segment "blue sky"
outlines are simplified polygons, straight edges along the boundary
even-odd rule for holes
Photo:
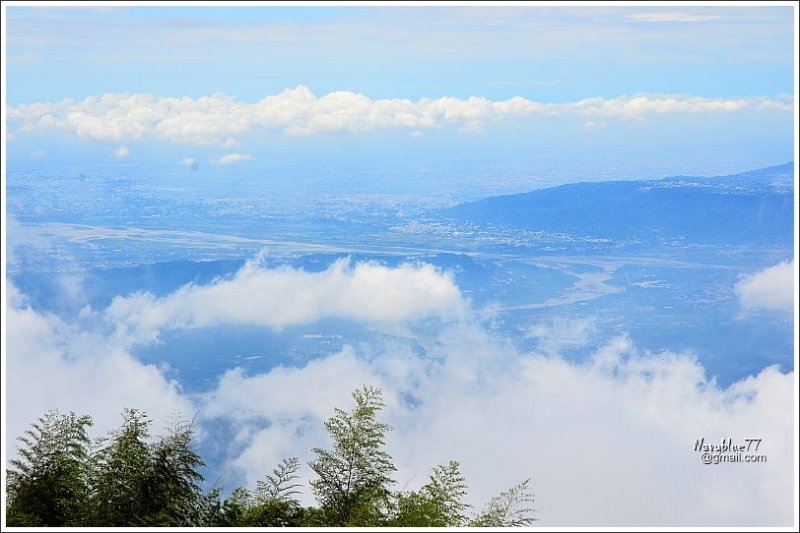
[[[381,146],[410,146],[409,158],[435,163],[442,153],[463,152],[483,166],[510,159],[544,173],[543,157],[559,161],[546,167],[555,175],[585,175],[588,168],[601,177],[653,177],[683,173],[726,173],[787,162],[793,156],[793,12],[791,7],[691,6],[402,6],[249,6],[243,7],[7,7],[7,104],[9,108],[10,158],[44,163],[45,155],[67,157],[75,141],[89,153],[153,160],[153,149],[173,164],[191,160],[259,169],[270,146],[284,143],[291,154],[330,150],[344,133],[354,161],[370,159]]]
[[[106,92],[147,92],[167,96],[202,96],[218,91],[249,101],[301,84],[320,94],[343,89],[363,93],[373,98],[467,97],[473,95],[496,99],[521,96],[555,103],[597,96],[610,97],[641,92],[682,93],[700,96],[769,95],[792,92],[792,10],[788,7],[743,8],[725,7],[429,7],[138,7],[101,9],[9,7],[8,12],[9,105],[89,96]]]

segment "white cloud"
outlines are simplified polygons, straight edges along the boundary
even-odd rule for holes
[[[228,372],[208,400],[204,413],[238,423],[236,450],[228,465],[247,472],[249,484],[284,456],[302,454],[303,461],[310,458],[307,450],[325,440],[322,424],[336,406],[348,407],[347,392],[364,383],[382,386],[387,404],[384,420],[395,428],[386,442],[398,468],[398,486],[414,488],[423,483],[432,466],[454,459],[461,461],[469,486],[470,502],[476,506],[513,483],[531,476],[536,498],[535,506],[541,526],[730,526],[791,524],[793,504],[792,374],[782,374],[773,367],[724,389],[704,377],[704,369],[690,355],[641,353],[626,336],[613,338],[581,365],[554,355],[522,354],[474,325],[460,323],[441,333],[429,358],[423,359],[400,347],[386,349],[379,354],[357,354],[350,348],[293,369],[281,368],[247,378],[240,370]],[[727,436],[738,441],[752,436],[763,439],[760,451],[768,456],[767,464],[704,464],[694,446],[698,438],[717,443]]]
[[[39,417],[52,408],[91,415],[96,423],[93,434],[100,435],[120,425],[122,408],[133,407],[144,409],[154,421],[154,431],[161,431],[171,415],[179,412],[186,417],[194,414],[193,405],[181,396],[177,384],[168,380],[157,367],[140,363],[128,351],[129,345],[119,337],[109,337],[67,323],[55,316],[40,313],[29,307],[23,295],[9,282],[10,295],[5,305],[7,324],[6,376],[4,391],[6,398],[6,430],[9,455],[13,457],[14,439]]]
[[[625,16],[627,19],[639,22],[700,22],[723,19],[724,17],[717,15],[698,15],[679,12],[651,12],[649,13],[636,13]]]
[[[618,338],[596,354],[590,365],[575,365],[558,358],[527,356],[501,376],[493,376],[491,387],[440,385],[432,398],[425,400],[418,416],[416,443],[404,443],[399,449],[441,458],[457,452],[465,464],[465,471],[485,500],[489,486],[496,492],[516,478],[532,476],[542,525],[606,526],[791,524],[792,477],[781,469],[792,467],[791,413],[779,405],[792,403],[792,376],[769,369],[752,380],[723,391],[703,379],[703,369],[688,357],[671,354],[657,356],[640,354],[629,342]],[[757,433],[770,443],[770,466],[761,470],[736,470],[740,465],[716,465],[729,469],[712,471],[691,448],[698,437],[716,441],[728,436],[735,438]],[[724,491],[731,499],[714,497]]]
[[[238,143],[235,138],[229,137],[220,145],[224,148],[230,148],[234,147],[238,145]]]
[[[736,290],[740,298],[741,304],[746,308],[761,308],[785,310],[792,311],[794,304],[794,299],[796,292],[794,287],[793,274],[795,270],[795,261],[786,261],[746,277],[736,284]]]
[[[727,112],[741,111],[747,109],[754,109],[763,104],[763,99],[756,100],[743,98],[735,99],[712,99],[699,97],[660,95],[636,95],[628,97],[621,97],[606,99],[601,97],[585,99],[574,103],[559,104],[560,112],[570,111],[577,114],[601,117],[612,117],[626,119],[640,119],[652,114],[683,113]],[[782,108],[787,110],[792,107],[782,103]]]
[[[225,147],[233,147],[234,137],[264,128],[281,130],[290,135],[307,135],[324,132],[361,132],[384,128],[404,128],[412,132],[453,125],[463,132],[479,132],[488,122],[539,115],[551,116],[571,115],[625,119],[639,119],[656,114],[791,110],[793,103],[762,97],[730,98],[707,98],[683,95],[641,94],[611,98],[591,98],[569,103],[543,103],[520,97],[497,101],[475,96],[464,99],[451,97],[423,98],[415,102],[407,99],[373,99],[361,94],[341,90],[318,97],[306,87],[300,86],[252,103],[241,102],[220,93],[198,98],[157,97],[149,94],[107,94],[77,102],[69,99],[54,103],[25,104],[7,109],[9,118],[23,123],[23,130],[65,130],[90,140],[121,143],[151,138],[198,145],[219,144]]]
[[[231,278],[203,286],[189,285],[161,299],[145,293],[115,300],[105,312],[87,316],[129,326],[107,336],[28,309],[24,296],[12,288],[8,297],[8,361],[9,435],[15,435],[50,405],[95,415],[102,426],[115,427],[122,405],[141,407],[156,416],[193,407],[157,368],[137,362],[127,351],[133,341],[146,341],[161,328],[195,327],[234,322],[277,328],[333,316],[373,323],[411,320],[427,316],[451,318],[418,333],[405,329],[406,340],[364,342],[295,366],[279,366],[260,374],[246,374],[240,369],[227,370],[209,393],[194,399],[202,406],[200,423],[223,421],[234,428],[223,475],[226,484],[237,481],[232,472],[246,472],[250,485],[285,456],[298,455],[307,461],[310,447],[328,445],[322,424],[336,406],[347,408],[349,391],[363,384],[379,385],[385,391],[385,420],[395,428],[386,442],[397,466],[398,487],[418,488],[433,466],[454,458],[461,461],[470,489],[470,502],[478,505],[507,486],[531,476],[541,526],[789,526],[793,516],[793,373],[783,374],[772,367],[723,389],[706,377],[704,368],[689,354],[643,352],[625,335],[607,338],[593,354],[584,347],[602,335],[594,318],[561,318],[532,326],[529,333],[540,341],[536,352],[520,353],[509,341],[490,332],[474,319],[452,278],[429,265],[386,266],[340,260],[323,272],[313,273],[291,268],[265,269],[253,261]],[[726,439],[760,438],[767,463],[703,465],[693,445],[699,437],[713,442]],[[564,348],[587,350],[582,364],[563,359]]]
[[[598,129],[604,127],[604,124],[595,122],[593,121],[586,121],[582,126],[583,130],[588,131],[593,131]]]
[[[597,320],[593,317],[585,318],[572,318],[557,316],[552,318],[546,323],[535,324],[527,329],[527,336],[538,339],[538,350],[549,355],[559,355],[566,348],[580,347],[586,345],[598,332]]]
[[[105,313],[110,322],[126,327],[139,338],[156,338],[160,329],[205,327],[226,323],[245,323],[280,329],[290,325],[310,323],[324,317],[335,317],[374,322],[396,322],[427,316],[455,317],[462,311],[463,302],[459,290],[448,274],[441,273],[431,265],[405,265],[393,268],[370,262],[361,262],[354,265],[347,259],[340,259],[323,272],[315,273],[291,268],[263,269],[255,262],[247,263],[231,280],[221,280],[206,286],[188,285],[161,299],[147,293],[115,298]]]
[[[348,347],[342,351],[310,362],[300,368],[279,366],[267,373],[248,377],[238,368],[225,372],[221,377],[217,388],[214,392],[215,400],[209,403],[207,415],[224,417],[231,412],[236,412],[238,417],[246,418],[267,415],[271,418],[281,419],[298,418],[309,415],[321,420],[329,416],[332,406],[347,402],[350,390],[375,380],[376,376],[368,364],[358,358],[352,348]],[[291,390],[304,390],[302,401],[295,395],[285,393]],[[336,383],[338,387],[329,387],[329,383]]]
[[[125,146],[120,146],[115,152],[115,156],[121,158],[122,158],[126,157],[130,155],[130,150]]]
[[[247,154],[231,153],[225,155],[214,161],[215,162],[221,164],[229,164],[240,161],[248,160],[252,157]]]
[[[186,158],[181,161],[181,165],[187,166],[191,166],[189,167],[196,165],[197,161],[193,158]]]

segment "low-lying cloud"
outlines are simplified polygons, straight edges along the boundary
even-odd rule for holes
[[[792,107],[791,99],[762,97],[714,98],[680,95],[640,94],[610,98],[596,97],[565,103],[544,103],[520,97],[499,101],[474,96],[464,99],[452,97],[422,98],[416,101],[405,99],[372,99],[362,94],[339,90],[319,97],[302,85],[252,103],[243,102],[220,93],[198,98],[161,97],[150,94],[127,94],[109,93],[76,101],[68,99],[53,103],[24,104],[8,108],[8,119],[20,122],[23,130],[50,130],[69,131],[82,138],[99,141],[119,143],[148,139],[156,139],[198,145],[215,144],[228,148],[235,144],[234,138],[261,128],[281,130],[290,135],[306,135],[324,132],[361,132],[384,128],[401,128],[420,133],[424,129],[453,125],[466,132],[479,131],[489,122],[522,117],[567,115],[634,120],[657,114],[684,113],[724,113],[742,111],[780,110],[790,112]]]
[[[154,430],[160,431],[175,413],[191,418],[196,407],[181,394],[179,384],[164,377],[163,369],[154,365],[141,363],[130,354],[128,343],[116,336],[107,336],[65,321],[53,315],[39,312],[29,306],[24,297],[8,282],[9,295],[5,305],[7,325],[7,341],[5,387],[7,449],[10,455],[14,448],[13,440],[48,410],[57,408],[63,412],[74,411],[81,414],[91,414],[95,422],[95,433],[100,435],[120,425],[122,408],[133,407],[145,410],[154,421]]]
[[[459,459],[470,487],[470,503],[477,505],[512,484],[531,476],[540,526],[789,526],[793,517],[794,427],[794,375],[771,367],[722,389],[692,354],[642,351],[628,335],[602,331],[596,318],[559,318],[531,325],[528,333],[539,341],[535,351],[519,351],[509,340],[483,324],[450,276],[426,264],[391,267],[342,259],[320,273],[291,268],[267,269],[252,261],[234,276],[203,286],[189,285],[161,298],[143,294],[116,298],[108,309],[84,314],[73,322],[35,311],[11,285],[8,303],[7,410],[9,435],[19,435],[26,425],[52,406],[94,415],[103,427],[115,427],[120,407],[134,405],[162,418],[172,411],[198,409],[203,438],[223,451],[223,465],[212,465],[224,488],[253,483],[284,457],[298,455],[307,462],[311,446],[328,446],[323,423],[336,407],[349,408],[349,391],[364,384],[381,386],[387,405],[384,420],[394,427],[386,442],[397,467],[398,487],[418,488],[434,465]],[[231,367],[212,379],[208,391],[190,398],[156,366],[142,364],[128,353],[134,342],[146,342],[165,328],[188,328],[233,323],[279,328],[292,324],[308,324],[330,315],[378,325],[433,316],[447,318],[419,332],[407,327],[401,336],[382,335],[296,365],[283,364],[257,374]],[[715,444],[728,437],[735,442],[757,437],[767,462],[704,464],[695,446],[698,438]],[[92,319],[126,325],[122,330],[97,334]],[[579,362],[566,359],[563,352],[581,350],[585,351]],[[223,439],[216,432],[221,422],[233,432]]]
[[[794,261],[785,261],[751,275],[747,276],[737,283],[736,289],[743,307],[748,308],[761,308],[792,311],[794,304],[796,291],[794,287],[794,279],[795,265]]]
[[[245,473],[250,484],[284,457],[299,454],[304,461],[312,458],[307,450],[326,441],[322,423],[332,412],[332,405],[348,407],[347,392],[365,382],[383,387],[388,406],[384,419],[395,428],[386,442],[398,468],[398,486],[414,488],[423,483],[432,466],[454,459],[461,461],[470,489],[470,503],[477,507],[505,487],[531,476],[535,491],[537,516],[542,526],[727,526],[791,524],[793,504],[792,376],[772,367],[723,389],[707,378],[696,358],[687,354],[642,352],[627,336],[612,337],[584,363],[572,363],[560,357],[538,353],[520,353],[476,326],[460,323],[441,333],[433,357],[421,358],[402,346],[385,347],[378,357],[350,347],[297,368],[280,368],[250,377],[238,370],[228,371],[208,398],[204,411],[211,418],[221,418],[238,428],[228,468]],[[766,464],[704,464],[695,446],[698,439],[717,444],[729,437],[738,442],[750,437],[763,439],[759,452],[767,456]]]
[[[249,154],[231,153],[220,157],[214,162],[225,165],[230,164],[235,162],[248,160],[252,157]]]
[[[371,322],[398,322],[429,316],[454,319],[463,311],[464,305],[460,292],[449,274],[440,271],[430,264],[413,265],[407,264],[394,268],[371,262],[352,263],[348,258],[335,261],[326,271],[312,272],[288,267],[272,269],[263,268],[256,262],[249,262],[230,280],[220,280],[206,286],[188,285],[165,297],[158,298],[149,293],[140,293],[127,297],[116,297],[105,313],[107,319],[132,333],[137,338],[155,338],[160,330],[206,327],[229,323],[259,325],[279,330],[287,326],[311,323],[322,318],[332,317]]]

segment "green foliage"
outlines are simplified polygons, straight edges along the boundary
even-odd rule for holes
[[[166,435],[151,441],[150,421],[144,412],[126,408],[121,427],[92,446],[86,429],[93,424],[90,417],[48,412],[20,437],[19,458],[12,460],[7,479],[6,521],[9,526],[64,526],[139,527],[143,526],[270,527],[390,526],[403,527],[524,527],[534,524],[530,479],[491,498],[483,513],[471,519],[467,515],[470,506],[463,502],[468,488],[457,461],[434,467],[427,483],[417,491],[392,491],[394,466],[390,455],[384,450],[386,433],[392,428],[376,419],[384,406],[379,388],[364,387],[352,393],[356,406],[349,412],[337,408],[325,424],[332,443],[332,449],[312,448],[317,457],[308,464],[316,475],[310,484],[320,506],[307,508],[300,505],[299,459],[295,457],[285,459],[256,483],[255,491],[237,488],[222,502],[218,487],[204,493],[201,489],[203,460],[192,448],[194,430],[192,422],[176,421]]]
[[[300,466],[299,458],[293,457],[292,458],[284,459],[282,463],[275,468],[272,473],[266,475],[266,481],[257,480],[256,499],[262,502],[277,501],[287,502],[296,501],[294,497],[300,493],[297,489],[302,485],[294,481],[300,478],[297,474]]]
[[[23,444],[19,449],[20,458],[9,461],[12,467],[7,476],[7,525],[12,526],[60,526],[81,525],[88,497],[86,463],[90,442],[86,429],[93,424],[89,416],[78,416],[74,413],[63,415],[54,410],[47,413],[18,439]]]
[[[399,492],[394,495],[393,503],[389,514],[384,525],[391,527],[442,527],[444,524],[444,519],[439,514],[439,508],[436,502],[430,498],[422,491],[409,491],[405,492]]]
[[[221,526],[225,527],[237,525],[248,510],[252,505],[252,496],[245,488],[237,487],[231,493],[220,505],[219,502],[219,489],[213,489],[211,498],[215,499],[212,515],[205,520],[204,525],[213,526]]]
[[[220,500],[220,489],[215,487],[207,492],[200,494],[193,504],[190,515],[194,519],[187,525],[194,526],[212,527],[233,525],[225,520],[223,504]]]
[[[296,498],[300,484],[295,482],[300,477],[296,474],[300,466],[299,459],[294,457],[283,460],[270,474],[265,475],[265,481],[258,480],[253,502],[236,522],[237,526],[256,527],[296,527],[302,525],[304,512]]]
[[[202,492],[198,484],[203,478],[198,469],[206,465],[190,447],[194,432],[192,423],[178,420],[172,428],[169,434],[152,446],[150,452],[150,470],[145,488],[146,492],[149,497],[149,513],[162,516],[159,522],[164,525],[189,526],[194,522],[197,516],[203,512],[201,498]]]
[[[456,461],[450,461],[447,465],[435,467],[430,478],[430,482],[423,487],[423,492],[436,504],[437,515],[443,519],[443,525],[457,527],[465,525],[467,519],[464,513],[469,506],[461,501],[467,492],[466,482],[460,471],[460,464]]]
[[[532,515],[534,509],[529,506],[534,500],[529,478],[519,484],[510,488],[491,499],[485,511],[469,524],[473,527],[527,527],[533,525],[536,519]]]
[[[402,527],[458,527],[466,525],[468,519],[464,513],[470,506],[461,501],[467,492],[467,488],[464,477],[460,474],[460,464],[455,461],[451,461],[446,465],[441,465],[434,468],[428,483],[417,492],[409,492],[396,494],[392,513],[387,521],[387,525]]]
[[[256,527],[298,527],[304,525],[305,510],[294,497],[300,493],[297,489],[301,485],[295,481],[300,477],[296,473],[300,465],[298,458],[284,459],[264,480],[258,480],[255,492],[251,492],[241,487],[234,489],[228,497],[220,505],[218,500],[219,492],[215,492],[211,499],[216,499],[216,505],[212,505],[212,511],[202,523],[209,526]]]
[[[333,417],[326,421],[325,426],[333,443],[331,451],[315,447],[312,451],[318,456],[309,465],[319,478],[311,481],[311,486],[319,502],[328,524],[338,526],[375,526],[381,519],[383,510],[387,507],[390,494],[389,486],[394,482],[390,476],[395,469],[390,455],[383,450],[385,435],[392,427],[377,421],[376,416],[384,407],[380,389],[365,387],[352,393],[356,407],[349,413],[337,408]]]
[[[153,475],[150,451],[148,444],[150,422],[143,412],[133,409],[126,409],[123,414],[123,426],[118,430],[109,443],[95,454],[92,480],[94,517],[92,522],[99,526],[132,526],[141,525],[150,514],[150,506],[153,496],[148,491]]]
[[[249,527],[299,527],[304,525],[304,516],[305,510],[292,502],[284,500],[269,500],[269,501],[258,503],[246,510],[244,514],[235,524],[236,526]]]

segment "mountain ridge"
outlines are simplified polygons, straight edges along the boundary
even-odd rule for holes
[[[727,176],[703,177],[678,176],[653,180],[636,180],[574,183],[522,193],[492,197],[459,205],[442,211],[443,216],[457,222],[522,229],[566,233],[612,239],[616,241],[659,241],[665,238],[705,244],[747,244],[784,245],[793,243],[793,162]]]

